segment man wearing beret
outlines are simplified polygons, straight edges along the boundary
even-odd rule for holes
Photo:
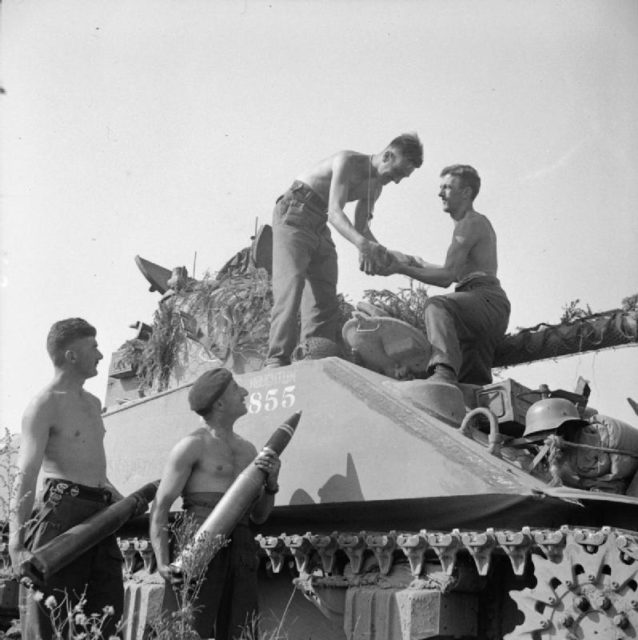
[[[258,524],[264,522],[271,512],[278,489],[279,459],[273,452],[263,451],[258,455],[256,448],[233,431],[236,420],[247,413],[245,402],[248,392],[235,381],[230,371],[222,367],[206,371],[195,381],[188,395],[190,408],[203,418],[201,426],[178,442],[170,452],[151,511],[150,534],[160,574],[167,580],[163,607],[174,612],[178,607],[172,585],[178,578],[170,566],[169,544],[167,526],[170,508],[178,496],[182,497],[184,511],[201,524],[241,472],[250,464],[255,464],[267,474],[264,488],[249,514],[243,518],[232,533],[231,542],[217,553],[209,565],[202,585],[193,603],[194,611],[193,627],[202,638],[213,637],[217,640],[231,640],[240,636],[243,628],[252,622],[257,612],[257,564],[256,543],[249,527],[249,519]]]

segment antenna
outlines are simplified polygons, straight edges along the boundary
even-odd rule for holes
[[[196,265],[197,255],[197,251],[195,251],[194,254],[193,264],[192,277],[195,278]]]

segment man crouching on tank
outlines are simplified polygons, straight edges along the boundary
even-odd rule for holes
[[[259,524],[266,520],[274,506],[274,496],[277,492],[280,461],[274,453],[263,450],[258,456],[256,447],[233,432],[235,421],[248,412],[244,401],[248,392],[236,382],[228,369],[216,368],[201,375],[192,386],[188,396],[190,408],[203,418],[201,427],[179,441],[170,452],[151,511],[150,534],[160,574],[167,580],[163,608],[174,612],[178,607],[173,585],[181,579],[170,566],[168,523],[169,509],[181,494],[184,512],[201,525],[241,472],[252,462],[267,474],[263,490],[249,514],[240,521],[231,535],[231,542],[216,554],[206,570],[204,580],[193,601],[194,617],[192,626],[202,638],[214,637],[218,640],[230,640],[241,635],[242,628],[253,622],[257,613],[257,547],[248,520]]]
[[[432,381],[484,385],[492,382],[491,370],[496,347],[505,335],[510,315],[510,303],[497,277],[497,241],[496,234],[488,218],[474,209],[474,201],[480,190],[481,181],[476,169],[469,165],[455,164],[444,168],[440,173],[441,181],[439,192],[444,211],[450,215],[454,226],[451,242],[442,265],[433,264],[417,257],[390,250],[393,261],[375,272],[380,275],[399,273],[429,285],[446,288],[455,283],[454,292],[432,296],[426,302],[424,316],[427,336],[433,350],[426,369]]]

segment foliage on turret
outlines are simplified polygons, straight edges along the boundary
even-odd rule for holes
[[[249,353],[252,360],[262,364],[267,355],[271,311],[273,303],[271,277],[265,269],[244,264],[239,268],[226,268],[214,275],[208,273],[200,280],[183,280],[184,284],[165,293],[154,315],[150,335],[144,338],[137,337],[126,342],[121,349],[121,357],[127,360],[135,370],[141,392],[160,392],[171,386],[172,375],[181,367],[187,367],[192,344],[196,343],[210,361],[233,368],[234,361]],[[340,293],[339,302],[338,335],[346,321],[351,317],[353,306]]]
[[[140,396],[162,391],[191,379],[202,366],[226,366],[239,374],[261,368],[267,356],[271,312],[273,303],[271,276],[268,270],[257,265],[252,248],[248,247],[240,251],[215,274],[207,273],[199,281],[189,277],[185,267],[176,267],[172,272],[154,265],[169,276],[160,292],[164,293],[150,327],[146,325],[147,331],[126,342],[118,352],[119,360],[135,379]],[[638,293],[623,299],[621,309],[596,314],[578,298],[564,305],[559,323],[551,325],[545,323],[507,335],[497,351],[494,366],[499,367],[635,342],[638,311]],[[424,312],[428,299],[428,287],[410,281],[410,285],[397,291],[368,289],[358,307],[364,306],[375,315],[386,315],[412,325],[425,335]],[[356,308],[340,293],[336,342],[318,338],[301,343],[293,354],[293,359],[324,357],[335,354],[350,360],[350,350],[342,343],[341,328],[352,316]]]

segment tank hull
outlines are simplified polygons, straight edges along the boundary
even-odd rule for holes
[[[572,608],[586,598],[604,601],[612,575],[629,576],[612,598],[618,610],[633,599],[636,582],[627,568],[627,558],[638,560],[638,538],[633,533],[638,516],[638,499],[549,487],[541,476],[529,474],[515,457],[510,458],[476,432],[472,438],[439,407],[424,405],[418,393],[405,393],[402,384],[335,357],[236,376],[248,392],[248,414],[236,424],[240,436],[259,444],[293,411],[303,410],[303,419],[286,451],[275,508],[269,520],[254,530],[261,549],[260,584],[261,629],[266,636],[326,640],[408,640],[446,637],[513,639],[530,636],[544,640],[563,636],[565,616],[560,602],[567,601]],[[112,481],[125,490],[159,474],[171,446],[200,423],[188,409],[188,384],[150,398],[132,402],[105,414],[107,453]],[[607,564],[588,582],[574,573],[575,589],[558,595],[554,606],[547,608],[547,620],[536,615],[545,592],[583,565],[582,555],[599,548]],[[602,637],[616,624],[613,615],[599,615],[593,632]],[[590,630],[588,617],[574,621],[576,631]],[[627,609],[627,633],[634,633],[635,614]],[[138,540],[146,534],[143,528],[121,534]],[[471,408],[472,388],[464,394]],[[131,632],[127,640],[142,637]]]
[[[289,446],[280,476],[280,492],[275,505],[315,504],[495,493],[520,494],[543,488],[543,483],[489,453],[482,445],[465,437],[444,417],[396,393],[396,382],[338,358],[327,358],[322,360],[300,362],[286,368],[260,371],[237,376],[237,381],[248,390],[248,415],[238,421],[236,428],[238,434],[254,443],[264,442],[274,428],[296,410],[302,410],[304,417],[295,437]],[[129,403],[106,413],[104,419],[107,431],[105,440],[110,478],[124,492],[160,475],[168,452],[177,441],[199,425],[199,417],[188,409],[187,395],[190,385],[185,385],[153,397]]]

